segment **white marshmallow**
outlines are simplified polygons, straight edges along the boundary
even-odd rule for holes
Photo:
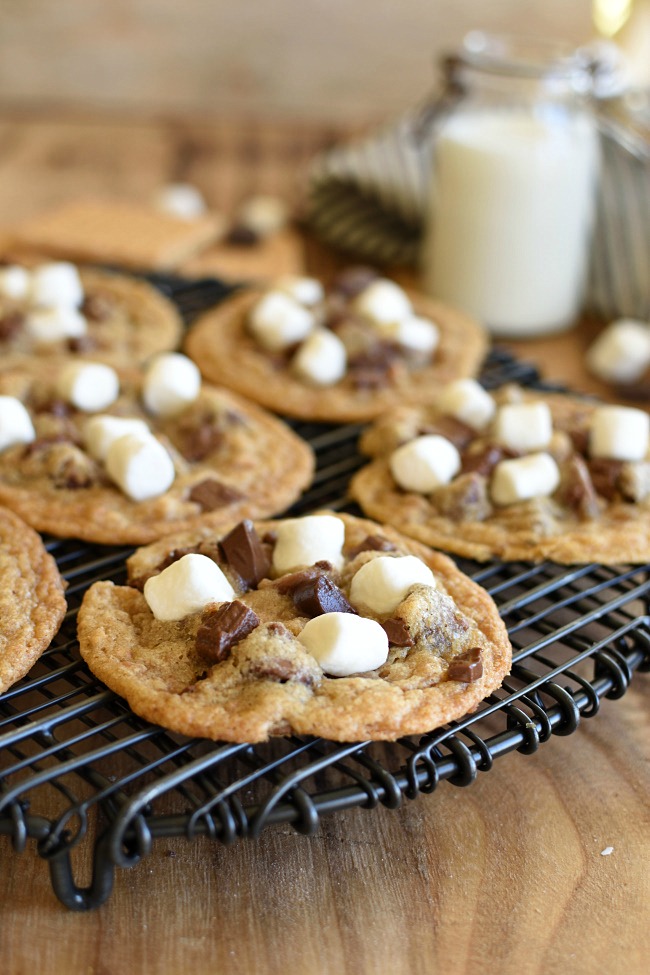
[[[15,300],[21,300],[26,298],[29,294],[31,281],[29,272],[23,267],[16,265],[12,265],[4,268],[0,268],[0,294],[8,298]]]
[[[209,604],[230,601],[234,598],[235,594],[228,580],[216,563],[206,556],[196,553],[189,553],[170,565],[157,575],[150,577],[144,584],[144,597],[155,618],[164,621],[175,621],[202,610]]]
[[[181,412],[198,397],[201,387],[201,374],[195,363],[186,356],[179,353],[166,353],[156,357],[146,369],[142,389],[142,398],[145,406],[153,415],[172,416]]]
[[[650,363],[650,323],[631,319],[620,319],[611,323],[597,338],[586,353],[586,364],[592,373],[607,382],[626,384],[635,382],[641,377]]]
[[[128,434],[136,435],[143,439],[150,437],[151,433],[145,421],[138,418],[122,417],[107,415],[91,417],[84,425],[83,433],[85,445],[88,452],[93,458],[101,462],[105,461],[110,447],[114,441]]]
[[[359,609],[364,607],[377,614],[391,614],[414,586],[419,583],[436,588],[436,580],[431,570],[422,560],[412,555],[395,557],[379,556],[364,564],[352,578],[350,592],[350,602]]]
[[[552,434],[552,417],[548,404],[541,402],[510,404],[502,406],[497,413],[495,423],[495,436],[499,443],[514,450],[525,452],[541,450],[549,444]]]
[[[410,351],[430,356],[438,346],[440,335],[439,330],[433,322],[421,317],[412,315],[399,321],[380,325],[380,329],[383,335]]]
[[[76,308],[82,304],[84,297],[83,286],[77,268],[73,264],[66,262],[55,262],[38,266],[32,271],[30,295],[32,302],[37,305],[52,307]]]
[[[177,218],[185,220],[192,220],[206,213],[207,207],[204,198],[198,189],[191,184],[183,183],[174,183],[163,187],[155,197],[154,204],[159,210]]]
[[[238,221],[252,230],[261,237],[266,237],[281,230],[288,223],[288,210],[286,204],[279,198],[268,195],[256,195],[245,201],[239,209],[237,217]]]
[[[340,677],[371,671],[385,663],[388,657],[389,649],[388,637],[382,627],[376,621],[348,613],[332,612],[315,617],[307,622],[298,638],[311,655],[315,657],[325,673]]]
[[[344,524],[341,519],[331,515],[313,515],[294,519],[287,519],[278,523],[276,527],[277,539],[273,553],[273,567],[277,574],[284,574],[304,565],[308,566],[325,559],[340,569],[343,563],[342,549],[345,533]]]
[[[308,382],[318,386],[329,386],[335,384],[345,375],[347,362],[347,354],[344,344],[334,333],[324,329],[318,329],[311,334],[301,345],[294,356],[291,365],[294,372],[301,378]]]
[[[0,452],[18,443],[28,443],[34,441],[36,434],[29,413],[21,401],[13,396],[0,396]]]
[[[592,457],[608,458],[625,461],[636,461],[644,459],[648,451],[650,431],[650,416],[642,410],[620,406],[603,406],[597,408],[592,415],[589,440],[589,451]]]
[[[528,455],[524,457],[501,461],[495,467],[491,483],[491,498],[497,505],[508,505],[519,501],[552,494],[559,484],[560,476],[558,465],[550,455],[542,452]]]
[[[137,434],[127,434],[111,442],[105,460],[105,465],[108,475],[129,498],[136,502],[159,496],[169,489],[174,480],[175,474],[173,462],[168,452],[158,440],[151,435],[143,437]]]
[[[393,281],[383,278],[378,278],[370,283],[353,301],[354,310],[378,325],[385,325],[400,321],[412,315],[412,305],[406,293]]]
[[[449,483],[461,468],[461,459],[458,450],[449,440],[439,435],[423,435],[400,446],[389,456],[389,465],[393,478],[403,490],[426,494],[430,493],[443,484]]]
[[[95,412],[105,409],[116,400],[119,394],[119,381],[116,371],[109,366],[99,363],[69,362],[61,371],[57,379],[56,388],[60,396],[80,410],[87,412]]]
[[[87,328],[86,318],[74,308],[62,306],[34,309],[27,316],[25,324],[28,333],[37,341],[44,343],[52,343],[67,338],[76,338],[86,334]]]
[[[275,288],[287,294],[300,304],[309,307],[317,304],[324,299],[324,290],[320,281],[316,278],[293,275],[287,275],[281,277],[275,281]]]
[[[279,291],[268,291],[251,310],[248,321],[250,330],[260,345],[269,351],[278,351],[305,339],[314,328],[315,322],[313,314],[299,304],[287,294]]]
[[[444,414],[452,416],[476,430],[483,430],[495,415],[496,405],[492,397],[476,380],[469,378],[454,380],[443,387],[436,401],[436,405]]]

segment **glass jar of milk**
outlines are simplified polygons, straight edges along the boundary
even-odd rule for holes
[[[473,33],[467,36],[459,58],[451,60],[454,89],[463,93],[436,122],[430,203],[422,254],[423,289],[479,318],[497,336],[522,337],[558,332],[572,326],[580,311],[587,270],[599,163],[597,128],[589,106],[592,63],[578,52],[560,52],[552,45]]]

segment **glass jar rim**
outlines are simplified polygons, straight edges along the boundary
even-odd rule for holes
[[[458,58],[462,65],[494,74],[536,79],[552,76],[558,79],[574,80],[582,79],[584,88],[590,87],[594,66],[594,56],[587,49],[573,46],[565,42],[548,38],[523,35],[496,34],[475,29],[464,36]]]

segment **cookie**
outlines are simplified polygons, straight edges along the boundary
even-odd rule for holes
[[[350,494],[368,515],[387,522],[410,536],[454,554],[481,561],[489,559],[614,564],[650,561],[650,460],[648,456],[647,413],[607,406],[575,396],[505,387],[493,394],[495,413],[473,427],[444,405],[444,390],[436,406],[412,409],[404,408],[382,418],[364,432],[359,449],[373,458],[351,481]],[[440,438],[455,450],[455,467],[441,470]],[[452,452],[442,445],[445,458]]]
[[[113,265],[135,269],[170,270],[199,252],[217,238],[222,231],[221,218],[205,215],[189,220],[168,214],[155,207],[122,200],[88,199],[65,203],[56,209],[33,217],[11,230],[12,245],[44,255],[75,261]]]
[[[10,511],[0,507],[0,692],[4,691],[28,672],[36,660],[49,645],[58,630],[66,610],[63,583],[54,560],[47,552],[39,535]]]
[[[281,279],[267,289],[255,288],[240,292],[200,318],[187,335],[185,349],[210,381],[221,383],[278,413],[309,420],[339,422],[363,422],[398,404],[428,402],[439,384],[456,377],[476,374],[488,347],[485,333],[477,323],[461,313],[383,279],[365,269],[348,269],[323,296],[320,283],[308,278]],[[303,295],[300,282],[312,282]],[[387,313],[384,321],[372,319]]]
[[[147,408],[143,400],[144,388],[161,363],[170,363],[173,378],[180,374],[179,360],[199,372],[185,357],[171,354],[156,358],[147,372],[97,373],[96,364],[67,364],[44,370],[34,366],[0,373],[0,430],[6,410],[7,437],[0,440],[0,500],[40,531],[105,544],[143,544],[171,531],[205,521],[216,529],[246,517],[265,516],[283,511],[310,482],[314,464],[312,449],[278,419],[230,392],[205,384],[195,386],[192,399],[181,400],[173,413],[162,412],[170,395],[163,382],[149,388]],[[121,437],[126,449],[109,450],[110,444]],[[116,386],[102,402],[105,381]],[[128,418],[135,427],[123,428]],[[122,425],[115,429],[115,419],[120,417]]]
[[[63,264],[36,264],[27,268],[17,265],[0,268],[0,371],[36,359],[48,364],[55,357],[80,355],[116,365],[132,366],[143,362],[156,353],[177,347],[183,324],[174,305],[155,288],[144,281],[118,274],[84,268],[76,270],[73,265]],[[41,304],[41,299],[48,300],[44,285],[39,285],[52,268],[63,276],[55,282],[50,305]],[[75,287],[79,294],[62,294],[63,288]]]
[[[427,732],[470,711],[499,686],[510,666],[511,650],[505,627],[489,594],[457,569],[449,558],[372,521],[324,512],[301,519],[245,523],[221,538],[202,525],[197,531],[172,536],[136,552],[128,561],[130,586],[118,586],[108,581],[94,584],[85,595],[78,619],[80,651],[91,670],[143,717],[182,734],[232,741],[262,741],[273,735],[316,735],[339,741],[386,739]],[[221,579],[194,604],[190,598],[200,589],[195,571],[204,579]],[[164,619],[170,599],[155,600],[171,585],[178,619]],[[376,579],[367,586],[367,572]]]
[[[292,229],[284,229],[261,239],[253,235],[248,243],[242,232],[241,237],[233,234],[213,244],[202,252],[183,262],[178,271],[189,278],[213,276],[233,282],[254,281],[282,274],[300,274],[304,265],[303,244],[300,235]]]

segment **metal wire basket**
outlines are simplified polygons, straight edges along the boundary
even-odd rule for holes
[[[602,698],[622,698],[636,670],[650,670],[649,567],[558,566],[551,564],[476,564],[460,560],[460,567],[491,592],[507,625],[515,653],[512,672],[503,687],[470,716],[427,735],[391,743],[334,743],[319,739],[288,737],[260,745],[218,743],[175,735],[134,716],[124,702],[95,679],[79,659],[75,616],[86,588],[100,578],[124,583],[126,550],[51,539],[46,542],[67,582],[68,613],[58,636],[28,676],[0,697],[0,832],[8,835],[19,854],[31,839],[49,865],[54,893],[73,911],[94,908],[109,898],[116,868],[132,866],[148,855],[156,839],[205,836],[223,843],[257,835],[268,826],[284,823],[307,835],[318,829],[321,817],[353,807],[398,806],[404,801],[435,790],[441,780],[467,787],[498,758],[515,750],[529,755],[552,736],[575,733],[581,719],[596,715]],[[326,505],[336,510],[357,511],[345,500],[349,476],[363,463],[355,447],[360,427],[293,424],[314,447],[318,462],[314,486],[291,511],[296,514]],[[191,283],[167,277],[154,280],[177,301],[187,320],[225,295],[227,288],[213,280]],[[482,379],[489,388],[508,381],[538,385],[536,369],[497,351],[488,358]],[[78,886],[73,876],[71,853],[81,843],[92,849],[93,877],[89,887]]]

